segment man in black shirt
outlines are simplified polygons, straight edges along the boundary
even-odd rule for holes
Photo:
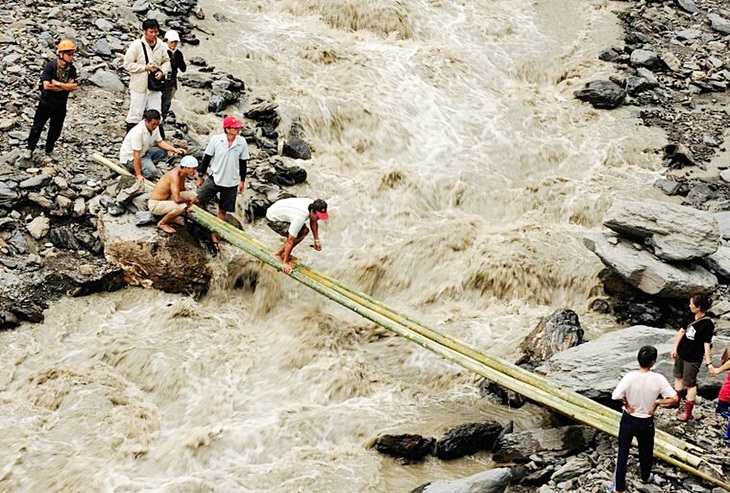
[[[78,89],[76,69],[73,64],[76,46],[70,39],[63,39],[57,46],[58,59],[49,61],[45,64],[42,75],[41,90],[41,95],[27,143],[27,147],[22,157],[30,160],[36,147],[45,124],[50,120],[45,147],[46,156],[53,161],[58,161],[58,156],[54,151],[54,145],[60,136],[65,118],[67,101],[69,93]]]

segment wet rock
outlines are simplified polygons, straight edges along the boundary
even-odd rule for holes
[[[495,442],[502,432],[503,427],[499,423],[493,422],[487,422],[485,423],[472,423],[461,425],[449,430],[445,435],[436,442],[435,451],[434,455],[443,460],[448,459],[453,459],[473,454],[482,450],[491,450]]]
[[[604,215],[603,224],[614,231],[627,238],[643,241],[652,246],[657,257],[669,261],[685,261],[703,257],[716,251],[719,244],[719,229],[717,221],[711,214],[690,207],[650,200],[636,201],[616,200]]]
[[[581,327],[578,315],[570,309],[559,309],[547,317],[542,319],[535,329],[530,333],[520,345],[523,355],[517,364],[542,362],[550,358],[556,353],[577,345],[583,342],[584,331]]]
[[[466,478],[454,480],[438,480],[427,483],[411,491],[411,493],[503,493],[511,483],[512,479],[512,472],[506,468],[499,468],[482,472]]]
[[[307,160],[311,159],[311,150],[308,144],[300,138],[296,137],[284,141],[282,153],[285,156],[295,159],[300,159]]]
[[[645,293],[659,297],[686,297],[698,291],[712,291],[719,283],[715,276],[699,265],[677,264],[673,265],[665,263],[644,249],[639,250],[630,242],[613,235],[595,234],[584,237],[584,243],[591,251],[595,253],[604,264],[617,274],[629,285],[639,289]]]
[[[612,109],[617,107],[622,104],[626,96],[624,89],[611,81],[599,80],[587,83],[583,89],[578,90],[573,93],[576,98],[582,101],[586,101],[596,108]]]
[[[436,440],[433,438],[426,438],[419,435],[406,434],[398,435],[391,435],[388,434],[378,437],[373,447],[379,452],[393,457],[405,459],[411,461],[420,461],[427,455],[433,454]]]
[[[506,435],[498,439],[494,447],[493,460],[497,462],[526,462],[530,460],[530,456],[547,452],[564,455],[571,455],[586,449],[595,437],[596,431],[584,426],[566,426],[561,428],[529,430]]]
[[[179,227],[176,234],[169,235],[160,232],[155,228],[139,228],[134,224],[133,216],[127,215],[115,217],[106,213],[99,218],[98,230],[103,242],[105,255],[110,264],[120,267],[124,272],[124,278],[128,284],[154,288],[169,292],[193,294],[200,294],[207,291],[211,276],[205,253],[196,240],[192,238],[186,228]]]
[[[499,404],[508,406],[513,409],[519,409],[525,404],[526,400],[523,396],[511,390],[505,388],[495,383],[485,379],[481,382],[479,388],[481,396],[490,397]]]

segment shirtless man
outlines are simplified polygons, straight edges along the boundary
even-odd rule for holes
[[[163,175],[158,182],[151,193],[148,203],[148,209],[154,215],[164,217],[157,223],[158,228],[170,234],[175,234],[175,229],[168,224],[187,211],[197,201],[196,191],[185,191],[185,178],[195,175],[198,165],[197,159],[192,156],[184,156],[179,165]]]

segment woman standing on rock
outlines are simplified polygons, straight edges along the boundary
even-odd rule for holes
[[[674,387],[679,395],[686,387],[686,396],[685,409],[676,418],[681,421],[687,421],[691,419],[697,393],[697,377],[704,357],[705,364],[712,370],[711,344],[714,333],[714,323],[707,316],[707,312],[711,306],[710,297],[703,293],[698,293],[691,296],[689,304],[690,311],[694,314],[694,320],[685,328],[679,329],[671,355],[675,361],[674,370],[675,383]]]

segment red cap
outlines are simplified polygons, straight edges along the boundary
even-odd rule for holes
[[[223,128],[225,129],[230,128],[241,128],[243,127],[243,123],[241,121],[236,118],[232,116],[227,116],[229,117],[224,118],[223,124]]]
[[[328,220],[327,203],[321,199],[317,199],[313,201],[310,207],[310,210],[314,211],[317,216],[319,220]]]
[[[316,214],[319,220],[328,220],[328,213],[325,211],[316,211]]]

